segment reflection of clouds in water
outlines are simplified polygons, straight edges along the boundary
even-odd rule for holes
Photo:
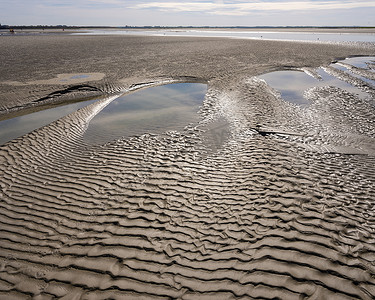
[[[356,57],[350,58],[344,60],[338,61],[338,63],[331,64],[330,67],[343,71],[351,76],[355,77],[375,87],[375,83],[374,76],[369,75],[370,79],[364,76],[367,72],[367,74],[375,73],[375,69],[371,69],[371,67],[375,62],[375,57]],[[359,68],[353,70],[351,67]],[[366,93],[362,93],[363,98],[365,94]],[[362,74],[363,72],[364,70],[364,74]]]
[[[88,78],[91,76],[87,75],[74,75],[76,76],[71,76],[70,79],[77,79]]]
[[[141,122],[151,120],[158,116],[169,117],[173,117],[177,115],[184,115],[185,118],[194,116],[197,112],[192,108],[179,107],[174,107],[160,109],[157,109],[149,111],[145,111],[141,110],[138,111],[120,112],[112,114],[105,114],[99,118],[95,118],[91,121],[90,126],[94,125],[95,126],[103,126],[110,127],[114,124],[124,123]]]
[[[361,98],[365,99],[364,98],[368,97],[368,94],[355,86],[354,86],[347,82],[339,79],[327,73],[322,69],[321,68],[318,70],[318,74],[322,77],[324,85],[325,86],[334,86],[345,90],[354,94],[356,94]],[[366,79],[360,76],[356,76],[355,74],[349,74],[352,76],[357,77],[366,81]]]
[[[99,113],[90,123],[86,136],[97,141],[97,136],[108,136],[108,140],[117,137],[136,135],[146,133],[161,133],[170,130],[181,130],[187,125],[199,120],[198,110],[203,101],[207,88],[205,84],[189,83],[180,83],[178,84],[171,84],[144,89],[137,92],[131,93],[118,98]]]
[[[259,77],[267,82],[267,84],[281,93],[281,97],[285,100],[295,104],[308,104],[309,102],[303,97],[304,91],[315,86],[319,85],[319,81],[303,72],[297,71],[276,71],[278,72],[273,72],[259,76]]]
[[[93,119],[89,128],[101,128],[110,131],[116,126],[120,132],[124,126],[129,130],[142,131],[146,131],[150,128],[180,129],[192,122],[198,118],[197,110],[203,101],[206,90],[206,84],[197,84],[183,83],[181,84],[173,84],[146,89],[126,95],[115,100]],[[97,100],[71,104],[33,113],[28,115],[18,117],[0,122],[0,144],[4,143],[48,124],[83,107],[92,103]]]
[[[360,68],[364,68],[366,69],[368,68],[368,64],[366,63],[375,63],[375,57],[354,57],[352,58],[348,58],[344,60],[340,61],[341,62],[352,65],[352,66]]]
[[[181,83],[179,84],[172,84],[155,87],[146,89],[120,97],[110,105],[103,111],[115,110],[115,107],[123,106],[124,109],[151,109],[159,107],[168,107],[178,105],[183,105],[190,106],[193,104],[201,104],[206,91],[206,85],[200,84]]]
[[[202,84],[194,84],[183,83],[179,84],[172,84],[145,89],[138,92],[125,95],[117,99],[104,109],[98,117],[106,113],[118,113],[118,109],[121,108],[124,113],[131,110],[157,109],[173,107],[174,106],[188,106],[188,107],[202,103],[206,90],[206,85]]]
[[[37,112],[7,120],[0,122],[0,145],[15,138],[19,137],[36,129],[46,125],[81,108],[90,104],[98,100],[91,100],[67,105],[49,109]]]
[[[358,95],[362,98],[366,98],[367,94],[356,87],[348,83],[326,73],[323,69],[319,68],[316,72],[321,76],[322,80],[318,80],[301,71],[279,71],[273,72],[259,76],[259,78],[265,80],[269,86],[280,92],[283,99],[289,102],[300,105],[309,104],[308,100],[304,98],[304,92],[311,88],[316,87],[332,86],[337,87]]]

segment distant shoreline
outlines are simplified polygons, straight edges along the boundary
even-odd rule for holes
[[[133,32],[144,31],[174,31],[178,32],[189,31],[200,31],[213,32],[217,31],[240,32],[273,32],[318,33],[348,33],[371,34],[375,34],[375,27],[301,27],[252,27],[197,27],[189,26],[185,27],[181,26],[177,27],[148,26],[140,27],[116,27],[94,26],[81,26],[83,27],[75,26],[15,26],[11,27],[3,24],[0,28],[0,36],[11,35],[15,33],[22,34],[65,34],[81,32],[88,32],[92,30],[104,30],[109,32],[114,31],[120,32],[123,31]]]
[[[259,30],[268,29],[266,30],[273,29],[326,29],[375,29],[375,26],[81,26],[59,25],[0,25],[0,29],[118,29],[182,29],[254,29]]]

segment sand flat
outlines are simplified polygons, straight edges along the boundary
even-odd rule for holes
[[[375,45],[336,45],[289,42],[232,40],[209,38],[50,35],[46,36],[1,36],[0,104],[1,114],[11,114],[27,108],[97,95],[104,98],[55,122],[0,147],[0,298],[16,299],[65,297],[69,299],[132,299],[137,298],[154,299],[178,298],[189,299],[270,298],[289,299],[372,299],[375,295],[375,211],[375,113],[372,87],[357,85],[370,93],[366,101],[335,87],[319,87],[309,91],[310,107],[302,108],[285,101],[256,75],[287,68],[311,69],[328,66],[333,60],[355,55],[375,56]],[[208,82],[208,88],[198,121],[183,130],[118,139],[99,145],[86,145],[83,136],[92,119],[121,93],[164,82]],[[41,84],[60,74],[95,74],[106,74],[103,78],[88,82],[61,84]],[[350,81],[347,75],[335,70],[335,76]],[[5,81],[18,81],[25,85],[8,85]]]

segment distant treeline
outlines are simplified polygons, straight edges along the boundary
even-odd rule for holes
[[[281,28],[311,28],[334,29],[350,28],[353,29],[370,28],[375,28],[371,26],[80,26],[58,25],[18,25],[14,26],[10,25],[4,25],[0,24],[0,29],[189,29],[194,28],[217,29],[259,29],[266,28],[264,29]]]
[[[99,26],[101,27],[91,26],[84,27],[78,26],[58,25],[53,25],[49,26],[45,25],[14,25],[16,26],[8,25],[1,25],[0,23],[0,29],[70,29],[89,28],[112,28],[108,26]]]

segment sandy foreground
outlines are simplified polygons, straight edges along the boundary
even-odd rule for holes
[[[309,91],[310,106],[303,108],[284,101],[265,83],[254,76],[277,70],[295,68],[314,73],[315,68],[329,65],[332,61],[355,55],[375,56],[375,45],[360,45],[206,38],[114,36],[75,36],[74,35],[0,36],[0,118],[4,119],[54,104],[98,97],[98,101],[53,123],[0,147],[0,299],[166,299],[243,299],[373,299],[375,295],[375,90],[357,82],[370,95],[367,101],[332,86]],[[209,83],[199,122],[179,132],[173,131],[158,135],[147,134],[97,145],[86,144],[82,137],[92,118],[120,93],[148,85],[185,81]],[[349,80],[343,73],[331,70],[336,77]],[[90,74],[89,79],[78,76],[66,81],[75,74]]]

